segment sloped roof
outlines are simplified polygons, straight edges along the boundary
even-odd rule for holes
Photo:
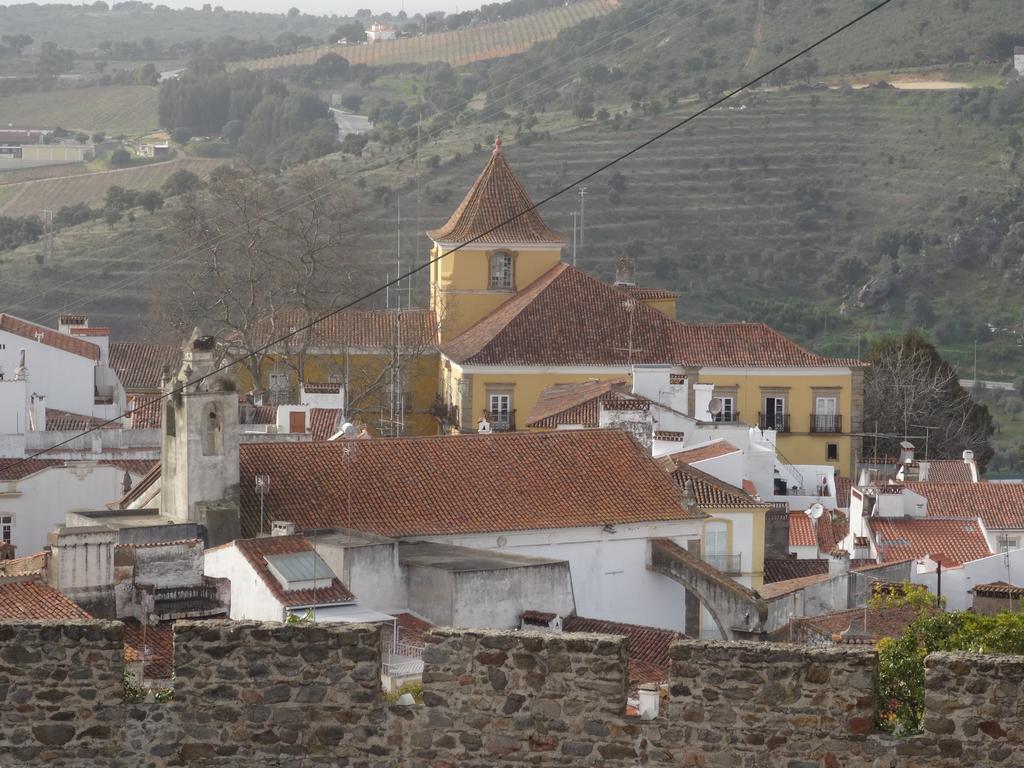
[[[158,394],[145,394],[137,393],[128,395],[126,406],[126,413],[131,419],[132,429],[147,429],[160,428],[163,409],[163,401]]]
[[[156,344],[139,342],[122,342],[111,342],[109,350],[109,365],[116,373],[126,391],[141,390],[160,390],[164,367],[168,368],[175,373],[181,365],[181,349],[173,345]]]
[[[836,513],[826,509],[821,516],[815,523],[817,538],[817,544],[820,551],[827,554],[832,552],[840,541],[846,537],[849,531],[849,523],[845,520],[838,520]]]
[[[100,359],[100,348],[95,344],[84,340],[60,333],[53,329],[23,320],[9,314],[0,313],[0,331],[5,331],[24,338],[83,357],[96,361]],[[31,372],[32,361],[28,358],[27,366]]]
[[[59,591],[45,584],[32,581],[0,584],[0,619],[8,620],[27,619],[45,620],[50,619],[89,619],[93,617]]]
[[[337,420],[342,411],[340,408],[312,408],[310,416],[310,429],[313,439],[319,441],[325,441],[337,433]]]
[[[462,365],[608,365],[628,367],[632,363],[653,363],[691,366],[750,367],[862,367],[861,361],[826,358],[807,351],[777,331],[761,323],[694,324],[680,322],[639,301],[632,300],[621,291],[565,263],[560,263],[442,348],[445,355]]]
[[[174,671],[174,655],[173,622],[164,622],[146,627],[144,634],[142,625],[134,619],[126,619],[124,623],[123,637],[124,659],[125,663],[139,663],[143,661],[143,654],[148,648],[143,669],[145,678],[160,680],[170,679]]]
[[[925,497],[928,502],[927,506],[928,516],[981,518],[989,530],[1024,529],[1024,483],[957,482],[947,483],[913,481],[904,483],[904,487]]]
[[[665,289],[649,287],[643,287],[624,285],[615,285],[614,287],[628,294],[639,301],[678,300],[682,294]]]
[[[738,447],[723,439],[719,439],[707,444],[680,450],[669,454],[674,461],[690,464],[731,454],[740,451]]]
[[[36,459],[0,458],[0,481],[17,481],[53,467],[63,467],[67,462],[63,459]]]
[[[852,479],[847,477],[835,477],[836,497],[836,504],[839,509],[849,509],[850,505],[850,493],[852,486]]]
[[[290,348],[345,349],[363,349],[367,350],[390,349],[400,345],[402,349],[424,351],[437,348],[437,329],[434,312],[426,309],[399,310],[377,309],[346,309],[316,322],[311,328],[298,333],[282,344]],[[317,317],[326,313],[328,309],[308,311],[296,308],[287,308],[254,324],[251,335],[251,342],[267,343],[295,329],[305,326]]]
[[[71,413],[57,409],[46,408],[46,423],[45,427],[47,431],[84,431],[97,428],[106,429],[116,429],[120,428],[117,421],[90,416]]]
[[[818,547],[818,541],[813,522],[807,516],[804,512],[789,512],[789,547]]]
[[[0,560],[0,576],[17,576],[40,573],[48,567],[49,559],[50,555],[49,551],[41,551],[34,554],[16,558]]]
[[[660,683],[668,679],[671,665],[669,651],[671,644],[677,640],[685,639],[685,635],[675,631],[647,626],[630,624],[576,616],[570,616],[563,621],[563,632],[597,633],[629,637],[628,661],[630,682],[635,685],[650,682]]]
[[[595,428],[599,425],[599,401],[611,397],[613,391],[626,385],[626,381],[620,380],[606,381],[594,380],[579,383],[555,384],[544,389],[533,406],[526,427],[539,428],[555,428],[561,425],[578,425]]]
[[[959,565],[991,555],[988,544],[977,519],[953,519],[928,516],[923,518],[869,518],[868,522],[876,547],[880,545],[882,563],[888,563],[920,558],[926,555],[942,554]]]
[[[927,482],[932,483],[938,482],[945,483],[961,482],[966,483],[973,483],[973,478],[970,468],[963,460],[947,459],[924,461],[927,466]]]
[[[479,238],[476,243],[494,245],[544,244],[560,245],[566,241],[566,237],[552,230],[546,225],[531,199],[507,162],[498,139],[489,161],[446,224],[439,228],[427,231],[427,235],[436,242],[451,243],[462,243]]]
[[[286,590],[270,570],[265,557],[277,555],[284,555],[315,551],[311,542],[303,536],[270,536],[268,537],[235,540],[233,544],[244,556],[256,574],[280,602],[286,607],[297,607],[318,604],[346,603],[355,601],[355,595],[333,574],[331,586],[314,590]]]
[[[294,522],[299,530],[340,526],[391,537],[545,529],[674,520],[699,519],[702,515],[685,510],[677,486],[626,433],[613,430],[576,431],[379,439],[345,443],[325,442],[285,444],[256,443],[240,445],[242,526],[244,536],[258,532],[259,506],[253,479],[256,473],[269,473],[273,480],[265,502],[276,518]]]
[[[828,572],[828,561],[823,559],[765,558],[764,563],[764,583],[767,584],[804,577],[824,574]]]
[[[767,509],[769,505],[754,498],[746,492],[692,466],[682,460],[676,460],[674,454],[658,459],[659,464],[670,473],[680,489],[684,488],[687,480],[691,481],[693,490],[698,506],[705,508],[744,508]]]
[[[875,644],[884,637],[901,637],[905,630],[921,613],[921,609],[910,606],[900,606],[891,608],[873,609],[858,608],[796,619],[773,633],[773,640],[784,639],[792,629],[796,642],[812,642],[819,637],[830,640],[835,636],[851,630],[850,637],[839,641],[845,643],[853,642]]]

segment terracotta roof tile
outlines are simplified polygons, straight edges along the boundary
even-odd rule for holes
[[[267,556],[291,554],[315,551],[312,543],[303,536],[271,536],[267,537],[235,540],[233,543],[243,555],[266,586],[285,607],[298,607],[311,605],[315,602],[319,605],[354,602],[356,598],[346,586],[335,576],[332,580],[331,586],[315,590],[285,590],[279,581],[270,570],[265,559]]]
[[[594,380],[577,383],[552,385],[542,391],[531,411],[526,427],[535,428],[555,428],[561,425],[580,425],[586,427],[595,428],[599,426],[599,401],[611,397],[614,390],[618,390],[626,387],[626,382],[621,380],[605,381]]]
[[[106,419],[84,415],[76,414],[56,409],[46,408],[46,423],[45,427],[47,431],[84,431],[96,428],[107,429],[116,429],[120,428],[117,422]]]
[[[904,483],[904,487],[925,497],[927,501],[928,516],[976,518],[980,516],[989,530],[1012,529],[1024,529],[1024,483],[975,483],[971,482],[945,483],[912,481]]]
[[[15,335],[83,357],[96,361],[100,359],[100,348],[96,344],[60,333],[53,329],[26,321],[8,314],[0,313],[0,331],[6,331]],[[32,361],[28,358],[27,367],[31,370]]]
[[[173,372],[179,370],[181,359],[181,350],[178,346],[137,342],[111,342],[109,350],[109,365],[117,374],[126,391],[138,390],[155,391],[160,390],[164,367],[169,368]]]
[[[625,432],[608,430],[550,432],[360,440],[346,457],[344,445],[334,442],[283,444],[255,443],[241,445],[241,497],[243,534],[252,536],[258,531],[259,505],[252,478],[258,473],[269,473],[273,479],[266,503],[276,519],[291,520],[300,529],[343,526],[391,537],[560,528],[700,518],[684,508],[678,487]]]
[[[837,495],[836,504],[839,509],[849,509],[850,503],[850,493],[852,486],[852,479],[844,477],[836,477],[835,478],[836,493]]]
[[[977,520],[929,517],[922,518],[870,518],[868,522],[876,547],[881,546],[881,562],[888,563],[918,558],[928,555],[941,554],[956,563],[960,564],[987,557],[991,554],[984,534]]]
[[[427,235],[436,242],[449,243],[462,243],[480,237],[475,243],[512,245],[517,244],[561,244],[567,241],[565,236],[551,230],[544,222],[525,189],[512,171],[501,149],[499,140],[489,161],[447,223],[440,228],[428,231]]]
[[[789,547],[817,547],[818,543],[813,522],[807,516],[804,512],[789,512]]]
[[[25,581],[5,584],[0,584],[0,619],[8,620],[27,619],[45,620],[50,619],[88,619],[92,617],[59,591],[45,584],[32,581]]]
[[[923,463],[927,465],[927,482],[953,483],[957,482],[972,483],[973,479],[970,468],[964,461],[955,459],[948,459],[944,460],[930,460]]]
[[[763,599],[769,600],[801,590],[809,586],[826,581],[829,577],[827,571],[825,573],[815,574],[764,584],[755,590]]]
[[[838,519],[836,513],[826,509],[821,516],[815,523],[817,538],[817,546],[822,553],[830,553],[835,549],[838,543],[844,539],[849,531],[849,524],[843,519]]]
[[[828,561],[821,559],[807,559],[785,558],[781,559],[765,558],[764,563],[764,583],[767,584],[800,578],[828,573]]]
[[[850,631],[850,637],[839,642],[856,642],[874,644],[885,637],[900,637],[911,623],[921,615],[921,609],[910,606],[902,606],[897,608],[869,609],[859,608],[797,619],[774,633],[773,639],[784,639],[792,632],[794,642],[809,643],[832,642],[832,637]],[[865,613],[867,618],[865,627]]]
[[[982,597],[1008,598],[1015,600],[1019,600],[1024,597],[1024,587],[1011,585],[1004,582],[995,582],[991,583],[975,585],[970,591],[977,596]]]
[[[669,472],[680,489],[684,488],[687,480],[691,481],[693,490],[698,506],[705,508],[754,508],[767,509],[769,505],[754,498],[744,491],[694,467],[682,460],[676,460],[676,454],[658,458],[658,463]]]
[[[338,419],[342,412],[341,408],[312,408],[310,416],[310,430],[314,441],[324,441],[329,440],[332,436],[338,432]]]
[[[160,429],[163,410],[163,401],[155,394],[128,394],[125,411],[131,420],[132,429]]]
[[[668,679],[670,667],[669,648],[673,642],[685,638],[684,634],[675,631],[647,626],[621,623],[597,619],[572,616],[563,620],[563,632],[578,632],[608,634],[629,637],[629,662],[630,682],[635,685],[650,682],[660,683]]]
[[[613,286],[640,301],[673,300],[678,300],[682,294],[665,289],[657,288],[620,285]]]
[[[62,459],[34,459],[0,458],[0,481],[17,481],[54,467],[63,467],[67,462]]]
[[[298,333],[285,342],[289,348],[333,350],[354,349],[376,350],[395,348],[400,342],[402,349],[423,352],[437,347],[437,328],[434,313],[430,310],[347,309],[317,322],[312,328]],[[250,343],[265,343],[309,323],[328,310],[314,311],[293,308],[280,310],[271,318],[254,323]]]
[[[739,452],[739,448],[725,440],[716,440],[708,444],[684,449],[669,454],[674,461],[690,464]]]
[[[613,365],[627,367],[632,363],[656,363],[693,366],[752,367],[862,367],[859,361],[821,357],[806,350],[778,332],[760,323],[700,324],[679,322],[640,302],[624,297],[622,292],[565,263],[557,265],[441,349],[449,358],[463,365]]]
[[[144,634],[142,624],[132,619],[124,621],[123,641],[124,651],[124,661],[131,664],[143,662],[144,649],[147,650],[143,671],[145,679],[168,680],[174,675],[174,655],[173,622],[164,622],[146,627]]]
[[[46,551],[42,551],[34,554],[12,559],[0,560],[0,576],[16,576],[40,573],[48,568],[50,552]]]
[[[431,623],[411,613],[403,612],[394,614],[400,643],[401,642],[417,645],[423,644],[423,635],[435,626]],[[386,625],[384,631],[387,631]]]

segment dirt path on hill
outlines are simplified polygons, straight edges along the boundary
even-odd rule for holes
[[[758,0],[757,14],[753,30],[753,45],[746,61],[743,68],[748,68],[760,51],[763,42],[764,32],[765,0]]]

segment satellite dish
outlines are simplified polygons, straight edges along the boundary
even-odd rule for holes
[[[824,507],[819,503],[815,503],[810,508],[805,511],[805,513],[812,521],[816,521],[823,515]]]
[[[347,422],[342,425],[341,429],[342,435],[346,438],[354,438],[358,433],[357,428],[351,422]]]
[[[723,407],[723,402],[721,398],[717,397],[713,397],[708,404],[708,412],[713,416],[717,416],[722,413]]]

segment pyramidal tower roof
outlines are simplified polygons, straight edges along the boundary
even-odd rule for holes
[[[505,159],[499,136],[489,161],[445,226],[426,232],[434,242],[461,243],[478,238],[474,242],[488,245],[539,244],[561,244],[566,242],[566,237],[550,229],[545,223],[536,209],[532,209],[533,202]],[[527,211],[513,221],[505,222],[523,211]]]

